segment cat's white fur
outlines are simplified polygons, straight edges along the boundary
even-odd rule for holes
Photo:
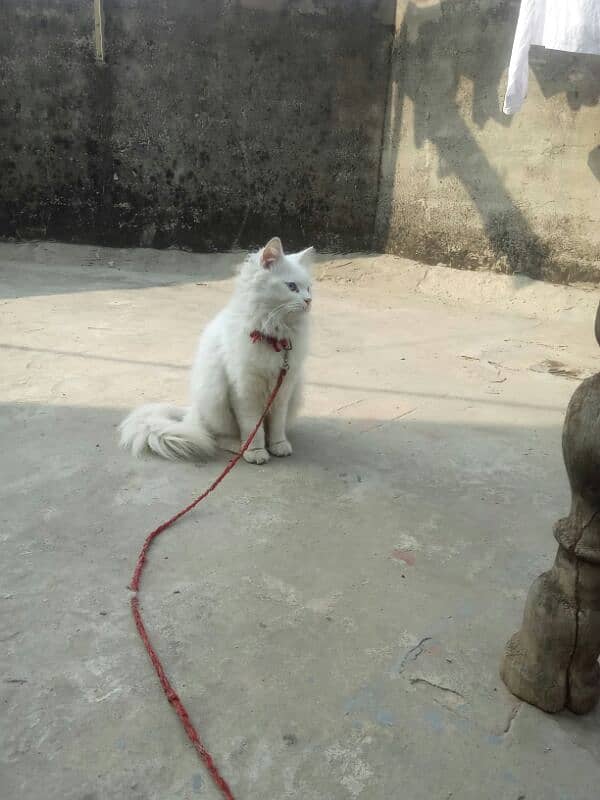
[[[228,304],[208,325],[201,335],[192,369],[190,407],[184,408],[163,404],[145,405],[133,411],[120,425],[121,445],[137,456],[149,450],[167,459],[203,457],[210,454],[218,447],[234,449],[248,437],[264,409],[268,396],[276,381],[284,358],[265,341],[253,342],[250,335],[255,330],[278,339],[287,338],[292,342],[288,372],[263,428],[258,431],[250,449],[243,455],[248,462],[262,464],[269,460],[269,455],[286,456],[293,452],[287,437],[287,426],[297,410],[301,395],[302,369],[308,346],[308,312],[311,304],[310,268],[314,252],[312,247],[295,254],[285,255],[280,239],[274,238],[259,252],[251,255],[241,267],[234,292]]]

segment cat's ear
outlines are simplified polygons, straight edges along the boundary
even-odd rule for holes
[[[305,266],[309,266],[313,264],[315,253],[315,249],[311,246],[300,252],[296,254],[298,262]]]
[[[267,269],[271,269],[278,260],[284,256],[283,247],[281,241],[278,237],[274,237],[264,247],[260,254],[260,263],[263,268]]]

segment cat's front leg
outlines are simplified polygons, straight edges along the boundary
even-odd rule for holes
[[[268,462],[270,457],[269,454],[265,448],[255,448],[251,447],[244,453],[243,457],[247,462],[259,465],[264,464]]]
[[[290,380],[289,384],[284,382],[273,404],[272,409],[268,418],[268,449],[271,454],[278,457],[282,457],[291,455],[293,451],[291,445],[286,436],[286,429],[289,404],[293,390],[293,386]]]
[[[253,430],[264,409],[254,397],[252,392],[248,391],[246,397],[236,397],[234,404],[235,414],[240,431],[241,445],[242,447]],[[261,464],[268,462],[270,457],[265,447],[265,437],[264,424],[257,431],[252,442],[243,457],[248,463]]]

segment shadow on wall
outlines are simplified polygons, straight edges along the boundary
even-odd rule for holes
[[[556,51],[550,52],[540,47],[532,47],[530,55],[529,63],[543,94],[546,99],[564,92],[569,109],[577,112],[583,107],[592,107],[598,105],[600,98],[600,58],[594,55],[574,54]],[[590,151],[587,162],[590,169],[596,180],[600,181],[600,146],[596,146]]]
[[[594,175],[597,180],[600,181],[600,145],[591,151],[588,158],[588,165],[591,171]]]
[[[406,126],[403,115],[406,97],[412,102],[414,144],[420,150],[429,142],[435,146],[439,160],[438,178],[455,175],[466,191],[481,220],[487,243],[466,217],[459,231],[454,231],[444,217],[443,207],[433,211],[431,220],[423,221],[423,208],[419,198],[406,196],[401,203],[394,203],[394,191],[381,193],[378,243],[386,249],[433,263],[440,261],[455,266],[474,268],[493,265],[508,273],[524,272],[535,278],[548,277],[549,248],[533,231],[525,215],[509,194],[500,175],[489,161],[464,119],[469,107],[472,121],[480,130],[491,120],[502,126],[511,126],[512,119],[502,113],[499,87],[510,57],[519,3],[505,0],[485,3],[478,0],[416,0],[409,4],[392,53],[389,141],[391,170],[397,168]],[[540,48],[534,48],[539,54],[532,67],[546,97],[565,91],[571,108],[598,103],[600,65],[569,54],[557,60],[539,56]],[[589,166],[597,177],[600,173],[600,151],[597,147],[590,155]],[[464,97],[464,80],[472,85],[472,97]]]
[[[293,246],[306,246],[306,240],[334,252],[367,249],[372,238],[377,200],[377,182],[390,50],[393,37],[393,0],[261,2],[254,0],[200,2],[150,3],[140,0],[105,0],[105,59],[97,63],[91,37],[94,26],[92,0],[71,0],[65,14],[65,0],[31,3],[10,0],[2,5],[3,21],[0,32],[0,107],[4,113],[0,153],[0,235],[25,239],[54,239],[71,242],[165,248],[173,245],[208,252],[258,245],[277,233]]]

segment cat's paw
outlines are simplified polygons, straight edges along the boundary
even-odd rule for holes
[[[283,457],[291,455],[293,451],[291,445],[287,439],[282,440],[282,441],[269,445],[269,452],[273,455],[277,457]]]
[[[255,449],[250,449],[245,452],[243,456],[245,460],[249,463],[260,465],[268,462],[270,457],[268,451],[262,448],[257,448]]]

